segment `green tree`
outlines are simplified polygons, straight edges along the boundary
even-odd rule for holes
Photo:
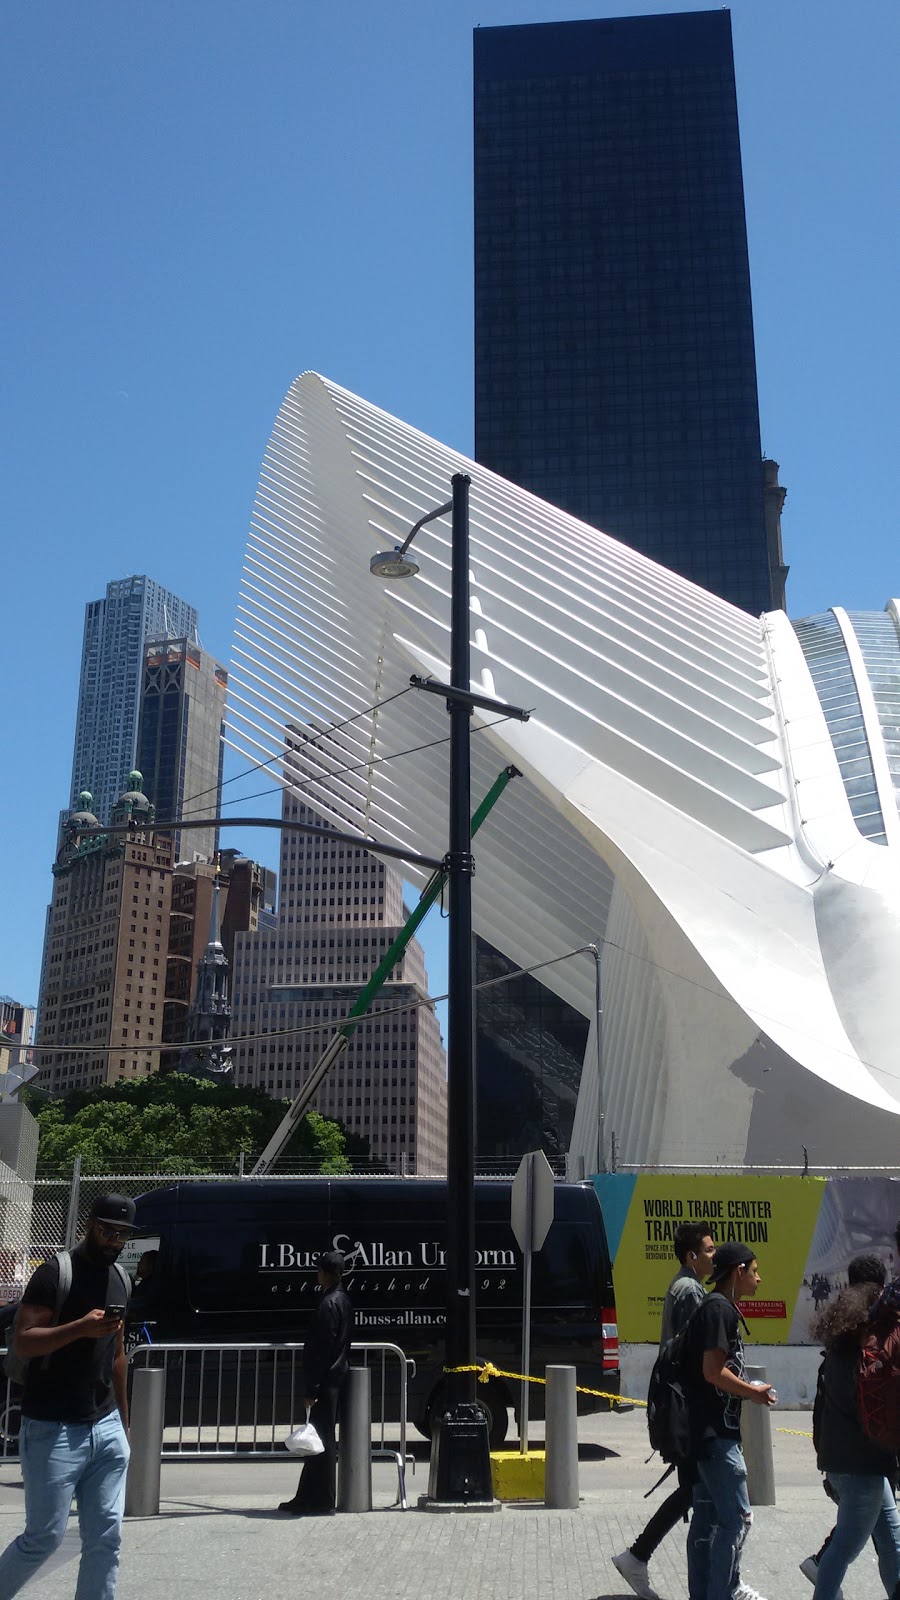
[[[180,1073],[121,1082],[93,1090],[77,1090],[50,1102],[24,1090],[23,1095],[39,1122],[39,1166],[43,1172],[68,1168],[80,1154],[84,1173],[150,1171],[193,1174],[235,1171],[242,1149],[248,1161],[256,1158],[278,1126],[288,1104],[252,1087],[219,1085]],[[303,1119],[283,1154],[287,1162],[303,1161],[312,1171],[337,1174],[351,1171],[354,1164],[367,1165],[367,1148],[357,1136],[347,1135],[341,1125],[312,1111]]]

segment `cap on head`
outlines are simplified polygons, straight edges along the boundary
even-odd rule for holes
[[[713,1267],[708,1281],[715,1284],[727,1278],[735,1268],[749,1266],[756,1258],[755,1251],[749,1246],[733,1241],[721,1244],[716,1250],[713,1259]]]
[[[136,1203],[129,1197],[114,1193],[105,1193],[96,1196],[92,1203],[89,1214],[89,1221],[99,1221],[113,1226],[135,1228]]]
[[[345,1268],[345,1259],[342,1253],[336,1250],[332,1250],[323,1253],[319,1258],[317,1265],[323,1272],[332,1277],[339,1278],[343,1275]]]

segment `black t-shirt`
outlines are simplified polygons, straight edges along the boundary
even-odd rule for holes
[[[740,1441],[741,1399],[718,1389],[704,1378],[702,1372],[703,1356],[706,1351],[720,1350],[726,1353],[726,1367],[737,1376],[743,1379],[745,1370],[740,1314],[734,1304],[717,1291],[708,1294],[691,1320],[689,1337],[691,1353],[689,1363],[692,1412],[698,1423],[698,1438],[720,1437]]]
[[[97,1421],[117,1408],[112,1379],[116,1339],[115,1333],[101,1339],[78,1339],[45,1358],[31,1358],[27,1369],[22,1406],[23,1415],[40,1420],[87,1424]],[[59,1324],[75,1321],[91,1310],[106,1307],[111,1273],[107,1264],[94,1264],[78,1249],[72,1253],[72,1286],[60,1309]],[[56,1259],[36,1269],[25,1290],[22,1303],[56,1309],[59,1264]]]

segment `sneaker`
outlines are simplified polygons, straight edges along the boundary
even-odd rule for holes
[[[814,1555],[803,1560],[799,1565],[799,1569],[812,1585],[815,1586],[818,1575],[818,1558]],[[836,1591],[836,1600],[843,1600],[843,1594],[840,1588]]]
[[[762,1596],[748,1585],[740,1581],[733,1592],[732,1600],[763,1600]]]
[[[629,1549],[612,1557],[612,1564],[629,1585],[639,1600],[661,1600],[649,1581],[647,1563],[640,1560]]]

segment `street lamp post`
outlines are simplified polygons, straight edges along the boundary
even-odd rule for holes
[[[474,693],[470,689],[469,476],[461,472],[452,477],[452,500],[421,518],[394,552],[373,556],[369,568],[379,579],[412,576],[419,568],[406,554],[414,536],[425,523],[452,512],[450,686],[413,676],[414,687],[444,697],[450,714],[449,843],[447,860],[449,893],[448,1150],[446,1399],[434,1435],[428,1498],[435,1503],[492,1504],[487,1421],[475,1402],[475,1372],[476,1348],[475,1228],[474,1223],[475,1109],[475,1058],[472,935],[472,881],[474,866],[471,850],[470,795],[470,718],[475,705],[524,721],[530,713],[487,696]]]

